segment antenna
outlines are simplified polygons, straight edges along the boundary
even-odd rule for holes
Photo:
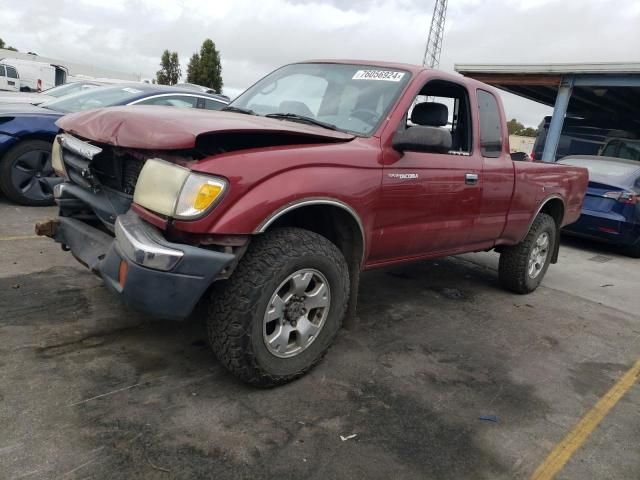
[[[432,68],[437,68],[439,65],[442,48],[443,37],[447,6],[447,0],[436,0],[435,3],[428,37],[423,60],[423,65]]]

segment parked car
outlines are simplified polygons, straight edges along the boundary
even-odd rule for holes
[[[184,319],[200,301],[207,305],[209,341],[224,366],[244,381],[263,386],[280,384],[299,377],[315,365],[329,348],[345,317],[353,318],[361,270],[460,253],[495,249],[500,252],[499,279],[504,288],[522,294],[537,289],[550,263],[558,262],[558,229],[578,219],[588,180],[585,168],[511,160],[505,118],[498,91],[480,82],[408,64],[324,61],[287,65],[260,80],[221,112],[184,112],[178,117],[165,110],[116,108],[70,114],[56,122],[62,131],[53,145],[53,166],[65,180],[54,192],[61,212],[57,219],[37,226],[37,233],[50,236],[105,280],[105,284],[127,303],[156,317]],[[456,113],[454,123],[445,102],[413,102],[423,97],[445,99]]]
[[[637,138],[636,133],[627,129],[628,125],[608,117],[600,117],[588,119],[582,118],[566,117],[556,153],[555,160],[572,155],[598,155],[606,142],[610,137]],[[546,116],[539,125],[537,135],[531,156],[535,160],[541,160],[551,119],[551,116]]]
[[[55,121],[67,113],[96,108],[117,105],[159,105],[205,109],[220,109],[227,104],[215,96],[196,93],[189,90],[145,84],[132,84],[97,88],[52,100],[37,106],[25,104],[10,104],[0,105],[0,190],[11,200],[26,205],[46,205],[53,204],[53,186],[61,180],[56,177],[51,165],[51,150],[53,140],[58,131]]]
[[[15,67],[9,65],[5,65],[0,62],[0,91],[16,92],[20,92],[20,82],[19,75]]]
[[[28,103],[34,105],[38,105],[47,101],[67,95],[84,91],[103,85],[101,83],[93,81],[80,81],[78,82],[68,83],[51,88],[40,93],[20,92],[17,91],[0,93],[0,104],[9,103],[15,104],[18,103]]]
[[[568,233],[590,238],[620,246],[630,256],[640,259],[640,161],[601,156],[572,156],[561,159],[559,163],[587,168],[589,172],[589,185],[579,220],[563,229]]]

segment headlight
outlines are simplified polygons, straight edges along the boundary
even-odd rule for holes
[[[170,217],[181,219],[191,219],[196,218],[213,206],[221,197],[226,188],[226,183],[223,179],[202,174],[192,173],[189,169],[158,159],[148,159],[145,164],[139,176],[134,193],[134,202],[154,212]]]
[[[51,160],[53,171],[59,176],[68,179],[67,173],[64,164],[62,157],[62,148],[59,140],[59,136],[56,136],[53,143],[52,150]]]

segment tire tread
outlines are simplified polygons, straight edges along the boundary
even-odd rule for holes
[[[262,290],[282,264],[283,258],[310,255],[321,255],[332,260],[339,269],[344,278],[348,278],[348,270],[343,256],[336,246],[323,236],[306,230],[295,228],[284,228],[271,231],[254,238],[250,247],[230,278],[212,293],[209,304],[207,324],[210,344],[217,358],[229,371],[243,381],[256,386],[269,387],[289,382],[303,375],[316,366],[326,353],[328,347],[310,364],[303,369],[291,375],[272,375],[261,367],[251,347],[251,327],[255,314],[255,303]],[[341,322],[347,307],[348,293],[348,281],[343,283],[345,290],[345,302],[340,307],[339,318]],[[339,329],[340,324],[329,337],[328,345],[330,346]]]

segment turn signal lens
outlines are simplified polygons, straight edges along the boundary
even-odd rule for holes
[[[197,217],[216,203],[221,196],[227,184],[221,179],[199,174],[191,173],[185,182],[178,199],[175,210],[174,218],[185,219],[189,219]]]
[[[124,288],[124,284],[125,285],[128,272],[128,265],[125,260],[121,260],[119,267],[118,277],[118,281],[121,288]]]
[[[222,186],[218,184],[210,184],[208,183],[201,186],[196,196],[194,203],[194,208],[197,210],[204,210],[210,206],[217,198],[222,191]]]

